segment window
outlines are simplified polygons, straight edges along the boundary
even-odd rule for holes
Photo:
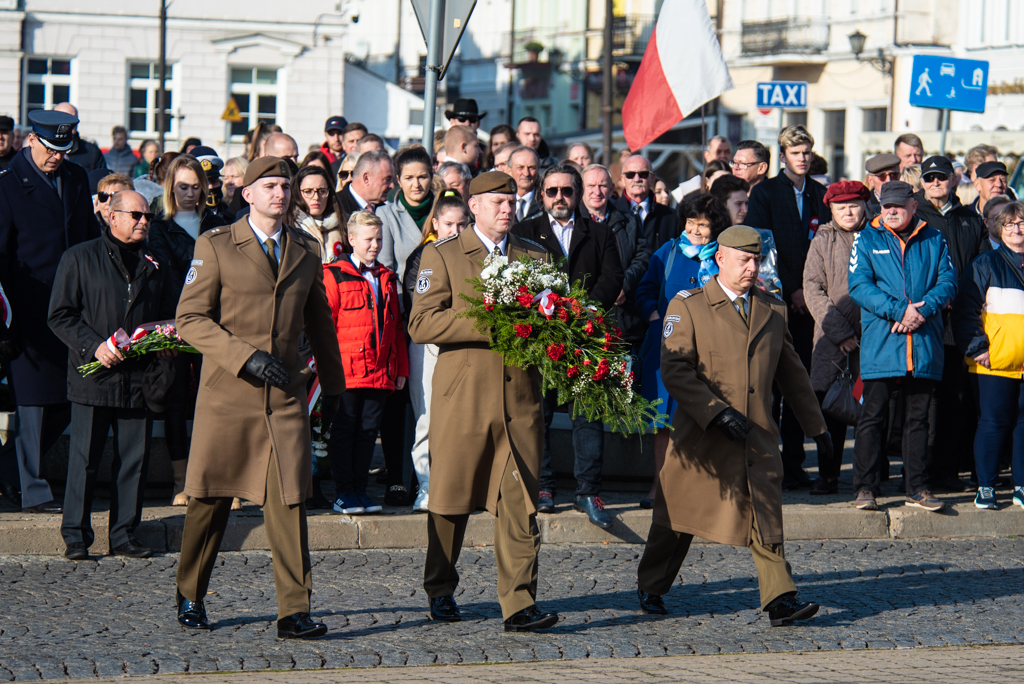
[[[866,132],[886,131],[887,108],[883,107],[881,108],[867,108],[863,109],[863,131]]]
[[[42,109],[52,109],[54,105],[71,100],[71,74],[72,60],[64,58],[31,56],[24,59],[22,121],[26,120],[29,112]]]
[[[828,164],[831,177],[837,179],[845,175],[845,167],[846,163],[845,154],[846,110],[824,110],[825,120],[825,138],[823,148],[823,155]]]
[[[137,138],[156,137],[158,128],[158,112],[159,64],[152,62],[130,63],[128,67],[128,103],[127,126],[130,136]],[[168,63],[165,67],[164,133],[174,138],[177,133],[177,123],[173,114],[174,100],[173,74],[176,68]]]
[[[273,68],[257,67],[232,67],[230,71],[231,85],[231,95],[236,101],[243,121],[231,124],[231,134],[234,140],[241,140],[248,130],[252,129],[260,122],[271,124],[277,123],[278,77],[278,70]]]

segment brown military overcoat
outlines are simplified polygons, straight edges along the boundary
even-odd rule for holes
[[[199,237],[175,317],[179,334],[204,355],[193,430],[185,491],[191,497],[238,497],[263,505],[271,450],[277,454],[283,503],[295,506],[311,495],[311,447],[306,385],[311,373],[299,354],[299,337],[304,328],[315,356],[322,392],[326,395],[339,394],[345,390],[343,366],[323,282],[323,267],[312,239],[296,229],[286,227],[277,279],[247,217],[231,225],[212,230]],[[272,388],[244,370],[245,362],[259,349],[283,359],[292,375],[292,383],[284,389]]]
[[[667,390],[680,403],[674,417],[671,446],[660,475],[653,517],[655,523],[721,543],[746,546],[750,540],[754,515],[764,544],[778,544],[784,542],[782,514],[782,468],[777,427],[771,416],[772,382],[777,381],[807,436],[821,435],[826,428],[807,373],[793,347],[786,321],[786,305],[755,287],[750,291],[749,330],[715,278],[700,289],[681,292],[670,301],[664,321],[662,352],[662,378]],[[744,414],[753,426],[745,442],[733,442],[709,423],[728,406]]]
[[[439,354],[433,376],[429,431],[431,448],[429,511],[443,515],[464,514],[483,509],[495,514],[500,483],[509,458],[515,457],[521,482],[533,512],[536,507],[544,431],[540,372],[503,365],[502,356],[489,349],[488,337],[474,330],[474,320],[455,317],[470,305],[458,295],[480,296],[466,280],[480,276],[487,250],[472,228],[455,237],[424,249],[409,324],[410,337],[415,343],[439,345]],[[522,255],[547,260],[544,248],[510,234],[507,245],[510,261]]]

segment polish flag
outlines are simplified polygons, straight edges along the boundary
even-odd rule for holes
[[[638,150],[651,142],[705,103],[734,87],[713,25],[704,0],[665,0],[639,68],[623,106],[622,115],[624,135],[630,150]]]

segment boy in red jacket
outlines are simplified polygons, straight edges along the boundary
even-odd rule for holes
[[[325,285],[334,320],[346,378],[346,392],[341,395],[341,406],[329,432],[328,451],[337,494],[333,509],[342,514],[374,513],[383,509],[366,494],[368,473],[385,400],[389,394],[404,387],[409,374],[407,344],[402,324],[396,273],[378,264],[376,260],[382,241],[382,221],[371,212],[363,210],[352,214],[346,226],[352,252],[325,266]]]

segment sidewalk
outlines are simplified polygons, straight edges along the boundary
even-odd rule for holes
[[[784,682],[813,684],[839,682],[854,684],[899,681],[916,681],[960,683],[972,681],[1015,681],[1024,675],[1024,646],[991,646],[993,647],[880,650],[705,656],[683,656],[625,659],[580,660],[523,664],[499,664],[305,671],[273,671],[199,675],[169,675],[132,678],[132,684],[330,684],[341,681],[352,684],[452,684],[470,682],[497,684],[513,682],[587,682],[591,684],[619,684],[623,682],[681,682],[755,684]],[[70,684],[87,681],[96,684],[122,684],[125,678],[68,680]]]

